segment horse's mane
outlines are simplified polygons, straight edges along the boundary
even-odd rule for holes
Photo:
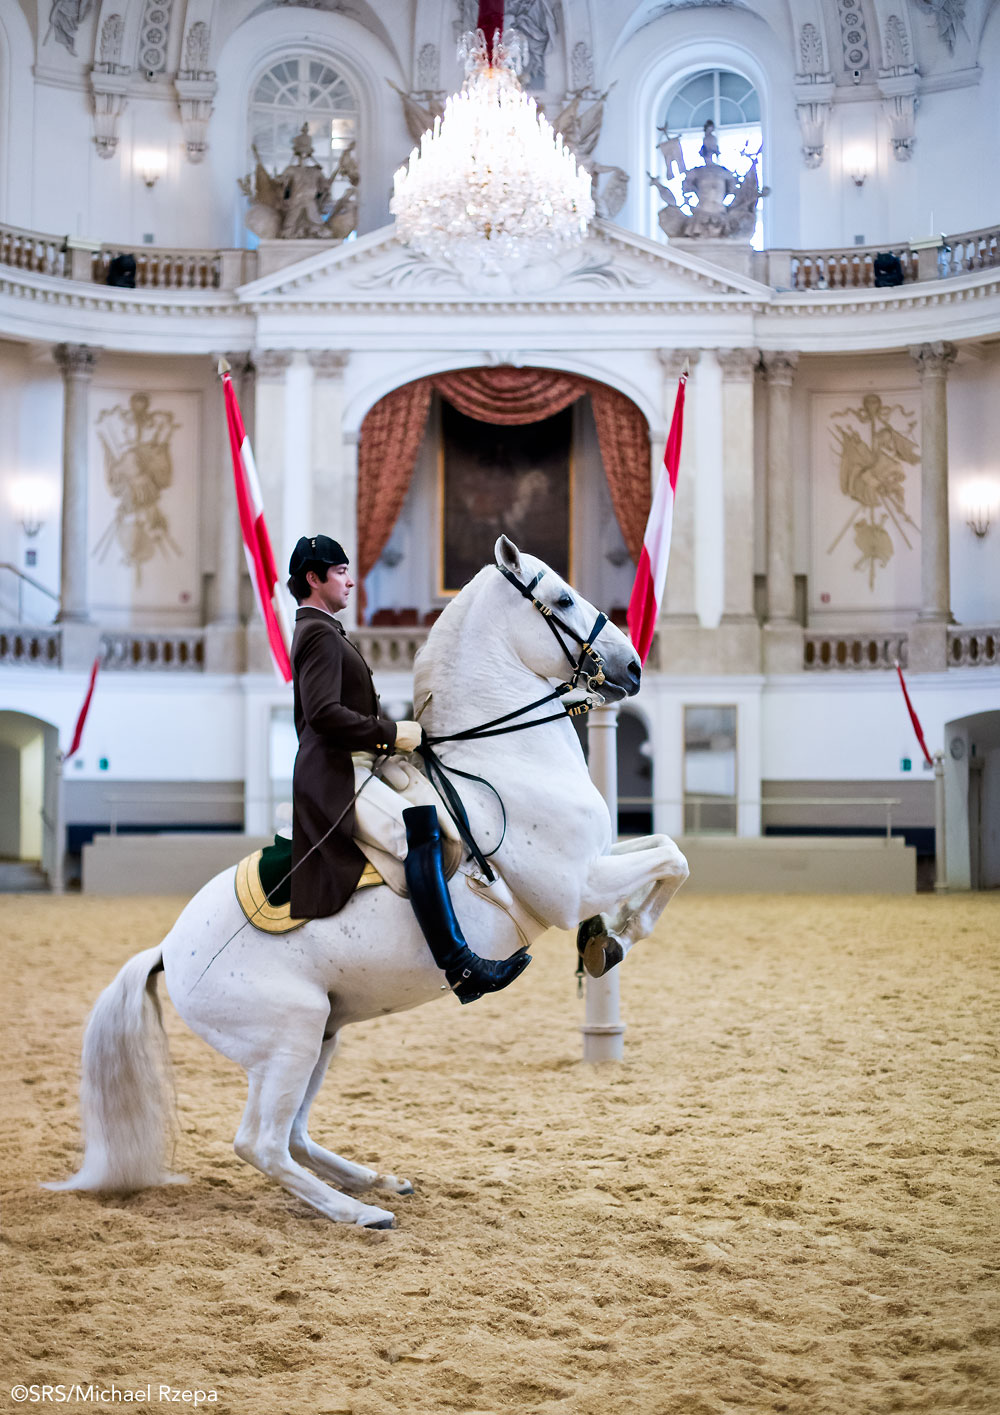
[[[468,614],[493,567],[486,565],[474,576],[447,605],[430,629],[427,639],[416,655],[415,662],[415,690],[419,692],[424,676],[432,671],[437,663],[448,660],[454,653]]]

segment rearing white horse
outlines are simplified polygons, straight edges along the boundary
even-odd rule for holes
[[[52,1188],[123,1192],[173,1181],[164,1163],[170,1099],[160,1061],[164,1039],[155,984],[162,969],[173,1005],[191,1029],[248,1072],[249,1098],[235,1141],[236,1153],[333,1221],[373,1227],[392,1227],[394,1214],[341,1192],[382,1189],[401,1195],[412,1191],[410,1183],[355,1164],[318,1145],[307,1132],[308,1115],[344,1025],[427,1003],[448,994],[407,901],[383,887],[358,891],[342,911],[277,939],[246,924],[234,894],[234,868],[211,880],[188,904],[163,942],[129,960],[96,1003],[84,1037],[81,1100],[86,1155],[77,1174]],[[492,781],[502,794],[508,823],[504,835],[497,798],[484,786],[459,779],[473,834],[501,878],[492,888],[461,872],[452,879],[451,894],[463,932],[480,956],[503,959],[550,927],[572,929],[583,921],[589,971],[605,971],[647,934],[688,872],[683,855],[665,835],[612,845],[609,812],[590,779],[573,724],[566,717],[507,736],[438,743],[445,765]],[[595,610],[549,568],[502,537],[497,544],[497,568],[487,566],[458,594],[433,627],[415,665],[415,702],[428,737],[444,739],[533,702],[567,676],[564,640],[550,631],[552,614],[584,645],[598,622]],[[618,629],[606,622],[595,637],[606,700],[616,701],[638,691],[639,668],[632,645]],[[551,717],[552,703],[526,716]]]

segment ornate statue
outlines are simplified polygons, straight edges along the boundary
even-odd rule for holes
[[[769,194],[769,188],[760,188],[757,166],[758,153],[750,155],[750,167],[741,177],[718,162],[719,146],[713,121],[705,123],[703,142],[700,151],[704,164],[693,168],[686,168],[679,138],[670,138],[663,127],[664,141],[658,144],[669,174],[673,169],[683,173],[681,204],[663,182],[648,173],[650,183],[656,187],[665,204],[658,216],[660,227],[669,236],[750,238],[755,227],[757,206],[761,198]]]
[[[253,150],[256,161],[254,173],[238,182],[242,191],[252,202],[246,221],[247,227],[262,239],[344,239],[357,226],[357,192],[359,177],[353,143],[344,149],[333,173],[328,178],[319,164],[312,160],[313,145],[306,123],[292,143],[295,160],[279,174],[271,175],[264,166],[255,145]],[[331,196],[332,188],[339,179],[348,182],[348,189],[334,201]]]
[[[598,164],[592,156],[599,138],[603,122],[604,107],[610,88],[603,93],[590,98],[583,89],[568,95],[569,101],[552,121],[554,131],[561,135],[566,146],[570,149],[580,165],[591,175],[592,191],[597,216],[603,219],[612,219],[620,210],[627,196],[628,175],[621,167]],[[581,104],[590,104],[581,112]]]

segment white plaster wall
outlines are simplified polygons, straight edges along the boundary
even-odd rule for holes
[[[1000,361],[995,351],[982,359],[970,358],[953,367],[948,382],[949,501],[950,517],[950,559],[953,614],[959,623],[985,626],[1000,623],[1000,460],[997,455],[1000,442]],[[993,522],[987,536],[980,541],[969,528],[962,498],[967,486],[972,481],[989,481],[993,487]]]
[[[765,684],[762,701],[761,777],[770,780],[851,780],[922,779],[921,755],[895,674],[826,674],[821,678],[771,679]],[[954,718],[995,708],[997,699],[996,675],[988,670],[950,670],[947,675],[908,674],[908,687],[931,753],[944,748],[944,724]],[[903,757],[912,759],[912,773],[901,772],[900,762]]]
[[[224,677],[145,675],[104,670],[99,676],[79,753],[66,765],[67,780],[219,781],[243,778],[243,709],[241,681]],[[56,725],[63,750],[67,749],[87,686],[87,675],[39,670],[0,668],[0,709],[44,717]],[[102,757],[109,762],[106,772],[98,766]]]

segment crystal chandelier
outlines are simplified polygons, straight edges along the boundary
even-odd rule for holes
[[[396,172],[391,208],[400,238],[426,255],[489,272],[516,264],[529,265],[581,240],[594,213],[590,174],[583,169],[521,86],[517,76],[526,52],[516,32],[495,30],[490,44],[483,24],[503,9],[484,2],[480,6],[480,29],[463,37],[460,53],[466,60],[466,77],[461,92],[448,98],[444,111],[411,154],[407,165]]]

